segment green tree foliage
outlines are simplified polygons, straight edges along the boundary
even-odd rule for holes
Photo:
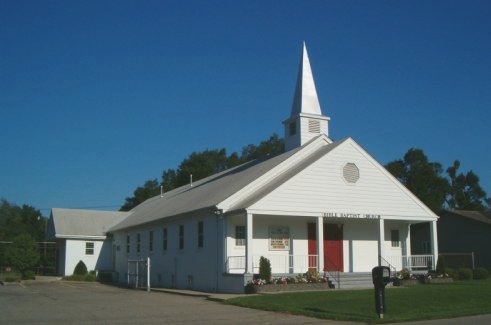
[[[36,241],[28,234],[21,234],[13,239],[13,243],[8,246],[5,253],[8,264],[12,266],[16,270],[22,273],[22,274],[36,266],[40,258],[40,257]]]
[[[451,186],[448,197],[447,202],[450,209],[466,210],[485,211],[486,206],[490,199],[486,197],[486,192],[481,187],[479,183],[479,178],[472,170],[466,173],[458,172],[460,165],[460,161],[455,160],[454,164],[446,170],[450,179]]]
[[[46,219],[41,216],[41,212],[33,207],[25,204],[20,207],[14,204],[9,203],[6,199],[0,199],[0,240],[5,241],[11,241],[16,237],[22,234],[28,234],[37,241],[43,241],[45,237],[45,231]]]
[[[82,275],[82,276],[87,274],[88,272],[87,268],[84,262],[80,260],[77,264],[74,270],[73,274],[76,275]]]
[[[270,260],[266,258],[262,256],[261,255],[259,262],[259,277],[264,280],[268,283],[272,282],[271,281],[272,272]]]
[[[390,162],[386,165],[387,170],[393,175],[433,211],[437,213],[443,208],[446,198],[450,190],[450,186],[448,180],[442,175],[443,171],[441,164],[436,162],[430,162],[427,157],[421,149],[410,148],[404,156],[402,160],[397,160]]]
[[[165,192],[190,183],[190,175],[193,175],[193,182],[252,160],[269,155],[274,155],[284,152],[284,141],[274,133],[269,139],[261,142],[258,146],[250,144],[242,148],[241,156],[235,152],[228,155],[225,148],[212,150],[208,149],[200,152],[193,152],[179,164],[178,169],[167,169],[163,171],[161,184],[156,179],[145,182],[144,186],[137,188],[134,192],[132,197],[127,197],[124,204],[120,210],[125,211],[130,210],[147,199],[160,194],[160,185]]]
[[[150,180],[146,181],[142,187],[137,187],[133,193],[133,197],[127,197],[124,204],[120,210],[123,211],[128,211],[148,199],[159,194],[160,192],[160,185],[157,179],[153,179],[155,180]]]

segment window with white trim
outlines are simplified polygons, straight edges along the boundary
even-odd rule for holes
[[[167,229],[165,226],[163,229],[163,241],[162,243],[163,247],[163,251],[167,251],[168,243],[168,234]]]
[[[141,237],[140,233],[137,233],[137,245],[136,249],[137,253],[140,253],[141,243]]]
[[[153,252],[153,231],[149,231],[149,252]]]
[[[94,242],[86,242],[85,245],[85,254],[88,255],[94,255]]]
[[[235,229],[235,245],[238,246],[245,246],[246,242],[246,235],[245,237],[246,231],[245,226],[236,226]]]
[[[131,235],[127,234],[126,239],[126,253],[129,254],[130,252],[130,236]]]
[[[201,248],[204,246],[204,225],[203,221],[199,221],[198,224],[198,247]]]
[[[184,249],[184,225],[180,225],[179,228],[179,248],[180,250]]]
[[[400,246],[399,229],[392,229],[391,232],[391,246],[395,248],[396,247],[400,247]]]

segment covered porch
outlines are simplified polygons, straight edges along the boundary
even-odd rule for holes
[[[303,216],[254,214],[249,212],[242,215],[237,215],[226,219],[226,234],[224,252],[224,274],[259,274],[259,260],[261,256],[270,260],[273,275],[279,276],[306,273],[309,269],[315,269],[321,274],[333,276],[340,273],[357,273],[370,272],[375,265],[387,265],[397,271],[406,268],[413,272],[435,269],[437,252],[436,221],[430,221],[432,254],[422,255],[411,255],[410,224],[422,222],[421,220],[404,220],[373,215],[335,214],[323,214],[319,216]]]

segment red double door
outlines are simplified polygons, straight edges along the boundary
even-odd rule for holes
[[[323,228],[324,236],[323,242],[324,250],[324,271],[343,271],[343,229],[342,225],[334,224],[324,224],[324,230]],[[317,255],[316,223],[308,223],[308,255]],[[309,268],[316,268],[316,259],[309,258]]]

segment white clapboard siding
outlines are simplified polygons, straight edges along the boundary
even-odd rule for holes
[[[307,211],[320,213],[327,212],[357,213],[364,214],[376,214],[384,216],[407,217],[434,217],[429,210],[406,189],[399,184],[395,179],[387,175],[386,171],[369,157],[354,141],[350,140],[342,144],[287,181],[270,193],[254,204],[250,208],[256,210],[269,210],[299,212]],[[343,178],[343,168],[347,163],[353,163],[359,168],[360,178],[355,184],[349,183]]]

